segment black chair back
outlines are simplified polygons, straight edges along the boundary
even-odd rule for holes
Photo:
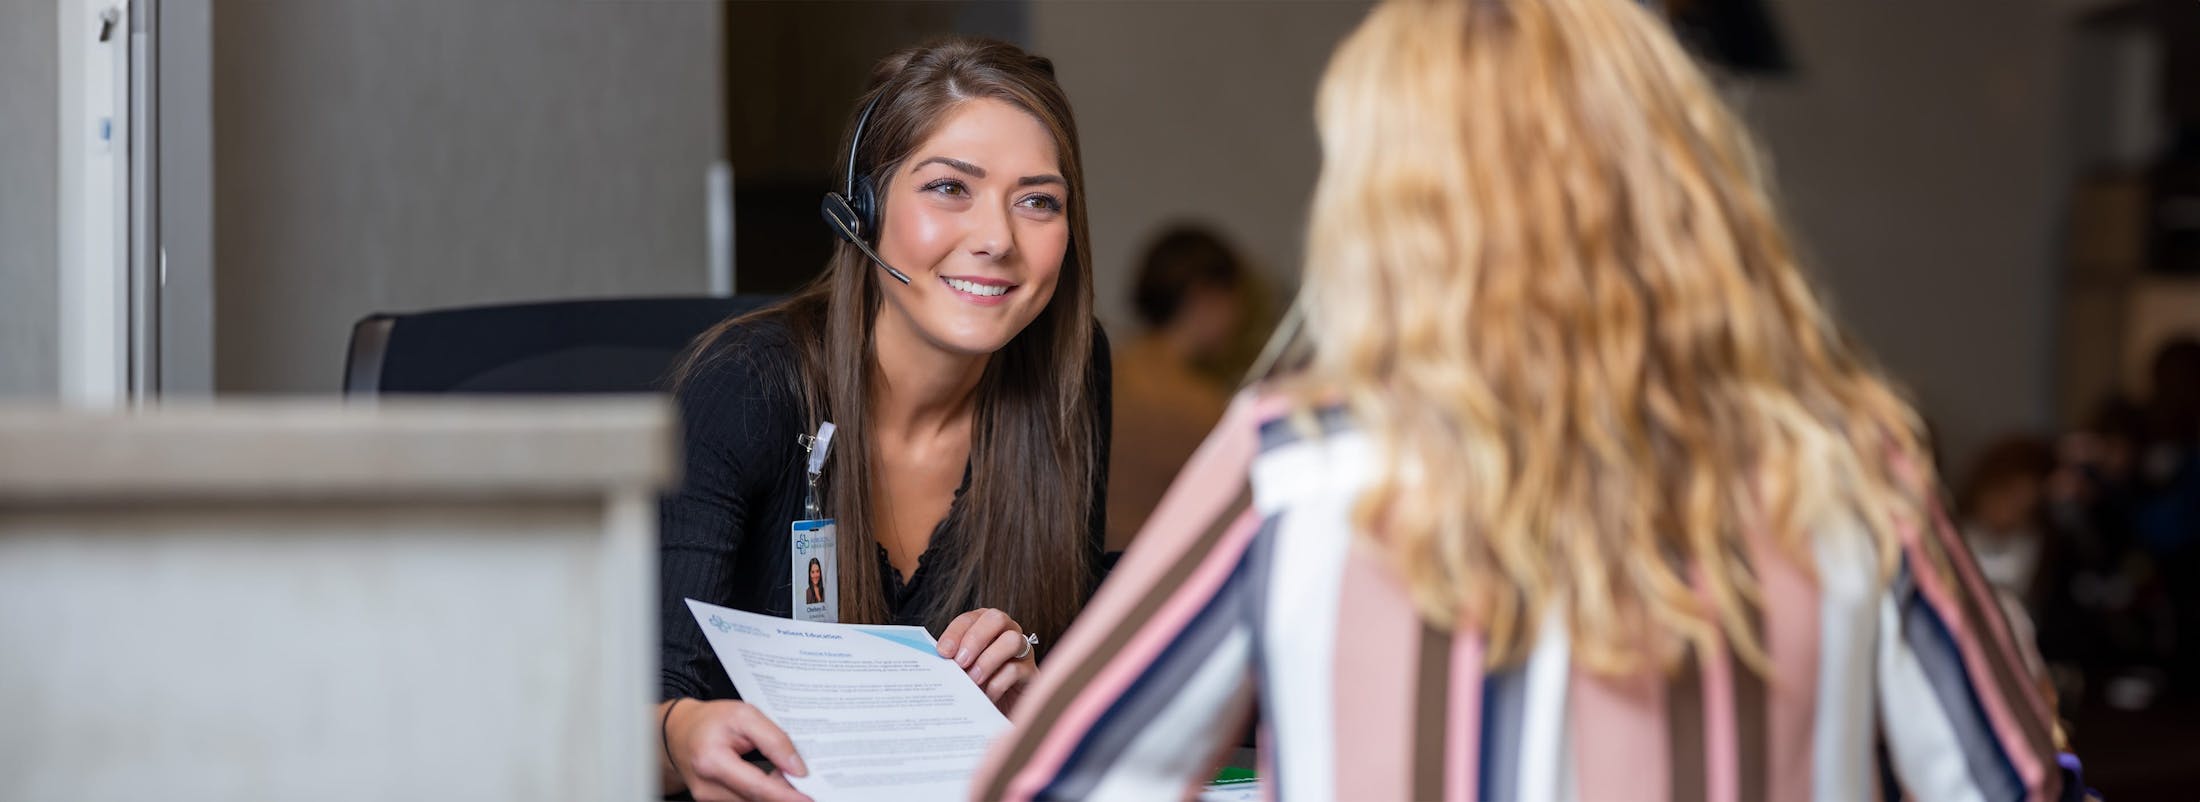
[[[764,307],[780,299],[772,296],[589,299],[472,307],[399,314],[376,313],[355,324],[343,382],[346,395],[405,394],[608,394],[664,391],[676,359],[698,335],[724,319]]]

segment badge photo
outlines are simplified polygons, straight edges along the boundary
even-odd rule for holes
[[[837,623],[837,578],[834,522],[830,519],[797,521],[792,524],[790,553],[792,618],[805,621]]]

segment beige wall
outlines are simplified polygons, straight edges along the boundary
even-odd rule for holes
[[[722,150],[719,3],[593,3],[586,0],[223,0],[214,8],[216,383],[226,393],[335,392],[351,324],[370,312],[594,294],[699,293],[706,289],[705,171]]]
[[[1952,470],[1961,471],[1972,450],[2003,431],[2048,426],[2054,399],[2055,300],[2070,165],[2062,164],[2061,72],[2066,38],[2062,12],[2043,2],[1844,3],[1774,0],[1802,71],[1792,80],[1758,83],[1744,95],[1745,111],[1772,152],[1788,212],[1839,312],[1891,371],[1910,387],[1939,434]]]
[[[58,81],[57,6],[53,0],[11,0],[0,4],[0,397],[53,397],[58,394],[57,245]]]

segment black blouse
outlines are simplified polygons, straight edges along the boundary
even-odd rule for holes
[[[707,699],[738,698],[735,690],[686,605],[687,598],[777,617],[791,616],[790,527],[802,511],[806,455],[797,438],[808,431],[799,386],[799,353],[784,322],[774,316],[743,323],[709,346],[711,352],[675,395],[684,431],[684,468],[681,487],[661,505],[661,699],[684,697]],[[876,559],[893,624],[922,626],[943,590],[928,578],[967,558],[961,536],[962,499],[971,477],[966,465],[961,486],[906,583],[879,546]],[[1088,561],[1098,570],[1105,534],[1105,470],[1110,422],[1109,349],[1095,326],[1091,392],[1097,431],[1094,456],[1099,466],[1092,490]]]

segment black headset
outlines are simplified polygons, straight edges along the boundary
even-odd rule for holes
[[[884,94],[883,88],[864,108],[858,118],[850,144],[842,191],[825,193],[821,206],[821,213],[826,223],[839,238],[855,246],[904,286],[912,283],[908,275],[890,265],[873,250],[868,240],[878,229],[879,206],[873,181],[869,175],[857,175],[857,157],[870,116]]]

